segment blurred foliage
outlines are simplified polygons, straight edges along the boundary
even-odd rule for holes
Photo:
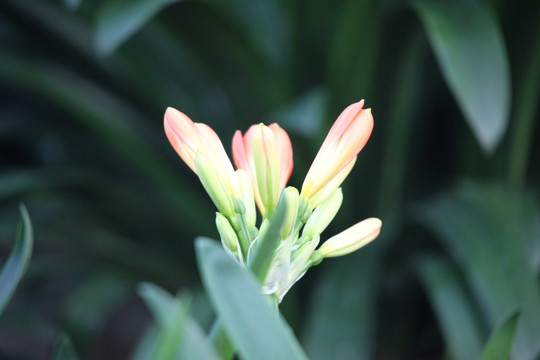
[[[364,97],[374,113],[375,131],[345,184],[343,209],[325,237],[371,215],[383,219],[383,232],[378,240],[355,255],[325,262],[305,276],[286,297],[281,309],[311,359],[468,359],[481,356],[491,334],[502,343],[487,348],[504,347],[516,325],[513,359],[533,360],[540,355],[540,213],[537,190],[540,182],[538,108],[540,92],[540,2],[533,0],[359,0],[331,1],[209,0],[176,2],[168,0],[5,0],[0,3],[0,243],[5,260],[12,247],[17,202],[24,201],[34,224],[35,250],[28,270],[0,320],[0,357],[12,359],[70,357],[110,359],[147,357],[158,334],[149,311],[135,289],[143,281],[157,284],[170,291],[191,288],[193,298],[188,313],[185,297],[172,297],[155,288],[140,289],[146,303],[168,304],[186,324],[183,331],[197,341],[207,329],[213,316],[209,301],[202,293],[193,244],[195,236],[217,237],[213,228],[214,210],[195,176],[181,163],[164,136],[161,119],[167,106],[178,107],[196,121],[212,125],[228,148],[234,129],[246,130],[252,123],[277,121],[290,133],[295,153],[292,183],[299,186],[329,126],[345,106]],[[510,317],[519,306],[520,319]]]

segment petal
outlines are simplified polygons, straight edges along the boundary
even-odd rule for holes
[[[361,111],[364,104],[364,100],[360,101],[350,105],[345,109],[342,112],[334,123],[320,149],[324,148],[327,143],[336,142],[344,134],[356,117],[359,112]]]
[[[232,149],[233,159],[235,164],[238,169],[242,169],[249,173],[251,172],[247,157],[243,138],[241,133],[238,129],[233,136],[232,145]]]
[[[169,124],[170,128],[185,145],[195,150],[201,145],[199,135],[194,123],[190,118],[183,113],[173,108],[170,107],[166,110],[164,118],[164,122]]]
[[[283,189],[286,185],[291,175],[293,167],[293,158],[292,145],[289,137],[285,130],[283,130],[278,124],[274,123],[269,126],[274,134],[276,141],[277,151],[279,156],[280,172],[280,189]]]
[[[309,198],[318,192],[326,183],[332,179],[346,167],[357,155],[365,145],[371,134],[373,127],[373,118],[370,109],[363,110],[364,100],[351,105],[344,110],[333,125],[321,147],[307,174],[302,187],[302,196]]]
[[[185,115],[177,110],[169,107],[166,111],[164,118],[164,129],[167,137],[173,147],[178,154],[191,169],[196,173],[195,163],[196,149],[189,146],[183,141],[181,135],[183,131],[192,133],[193,122]]]

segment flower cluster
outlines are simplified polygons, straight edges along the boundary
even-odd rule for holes
[[[274,252],[262,286],[263,293],[275,295],[280,301],[293,284],[312,266],[317,265],[325,258],[345,255],[367,244],[378,236],[382,224],[379,219],[369,218],[330,238],[319,247],[321,234],[337,214],[343,199],[341,184],[354,166],[357,156],[368,140],[373,127],[373,119],[370,109],[363,109],[364,100],[347,107],[334,123],[308,171],[300,191],[287,184],[293,168],[292,145],[287,133],[275,123],[268,126],[261,124],[251,126],[244,135],[238,130],[233,137],[232,148],[235,170],[219,138],[211,128],[201,123],[195,123],[183,113],[173,108],[168,108],[164,117],[165,132],[174,149],[189,167],[195,172],[217,208],[216,223],[224,248],[241,264],[248,264],[254,246],[268,230],[273,214],[281,200],[286,207],[283,223],[280,228],[278,245]],[[256,206],[261,214],[258,227]]]

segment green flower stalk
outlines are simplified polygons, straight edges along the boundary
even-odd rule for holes
[[[325,258],[345,255],[356,250],[372,241],[379,235],[382,224],[380,220],[375,218],[366,219],[324,242],[317,250],[322,233],[338,213],[343,200],[341,185],[354,166],[358,154],[369,139],[373,126],[373,119],[370,109],[363,109],[364,100],[346,107],[330,130],[306,176],[300,191],[292,186],[286,187],[293,168],[293,158],[292,145],[286,132],[275,123],[268,126],[261,124],[251,126],[244,135],[238,130],[233,137],[232,151],[236,172],[219,138],[211,128],[204,124],[196,123],[176,109],[168,108],[163,119],[167,137],[178,154],[197,175],[218,210],[216,214],[216,224],[224,249],[242,265],[248,266],[263,238],[269,236],[274,212],[282,214],[279,231],[275,233],[276,247],[266,260],[263,274],[258,274],[263,292],[281,301],[290,288],[303,276],[310,267],[318,264]],[[261,216],[258,229],[256,206]]]

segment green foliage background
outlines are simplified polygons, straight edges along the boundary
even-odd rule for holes
[[[514,359],[537,359],[540,353],[540,213],[537,190],[540,183],[538,110],[540,85],[540,2],[532,0],[423,0],[414,2],[397,0],[229,0],[198,0],[177,2],[169,0],[5,0],[0,3],[0,245],[7,258],[12,245],[19,201],[24,201],[34,222],[35,252],[27,272],[0,321],[0,357],[13,359],[49,358],[59,334],[68,333],[80,358],[129,359],[153,318],[135,290],[141,281],[158,284],[172,292],[191,288],[190,314],[207,330],[213,314],[200,284],[193,243],[195,236],[218,237],[213,225],[215,211],[194,174],[183,164],[167,142],[162,127],[163,112],[169,105],[214,128],[228,149],[233,132],[259,122],[278,122],[292,137],[295,166],[290,183],[299,187],[329,127],[344,107],[363,98],[374,113],[375,131],[344,186],[345,202],[336,220],[323,235],[327,237],[369,216],[383,219],[383,233],[371,246],[344,258],[326,260],[307,274],[286,297],[281,310],[311,359],[479,359],[492,331],[519,308],[521,314],[512,351]]]

